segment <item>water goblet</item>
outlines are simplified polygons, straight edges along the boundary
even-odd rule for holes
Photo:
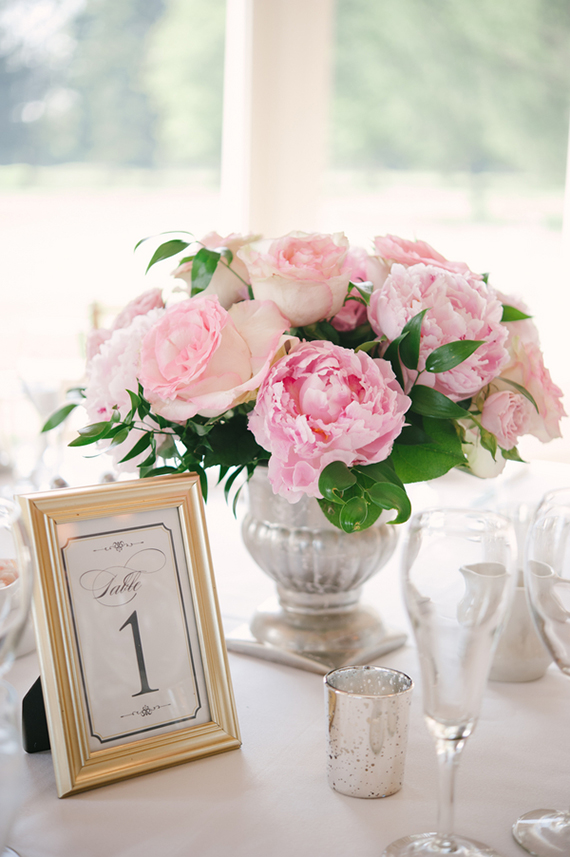
[[[525,553],[525,579],[528,601],[537,630],[557,665],[563,673],[570,676],[570,488],[550,492],[544,496],[535,514],[528,536]],[[517,842],[530,853],[539,857],[559,857],[570,854],[570,810],[539,809],[526,813],[513,825],[513,834]]]
[[[7,847],[3,852],[16,813],[19,807],[23,769],[21,741],[18,725],[18,702],[14,690],[2,678],[14,659],[17,646],[24,629],[30,606],[32,586],[31,554],[26,532],[21,520],[20,510],[15,504],[8,501],[0,500],[0,853],[2,857],[17,854]]]
[[[514,559],[516,544],[514,532],[508,519],[492,512],[449,509],[435,509],[416,514],[412,520],[402,559],[404,598],[415,636],[422,675],[424,717],[436,746],[439,774],[439,804],[437,832],[408,835],[385,848],[384,857],[411,857],[415,855],[453,855],[457,857],[498,857],[496,852],[484,844],[454,834],[454,778],[460,754],[477,721],[495,643],[508,607],[515,582]]]

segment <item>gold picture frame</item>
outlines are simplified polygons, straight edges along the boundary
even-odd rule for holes
[[[60,797],[161,768],[239,747],[241,742],[212,567],[199,478],[191,473],[32,494],[19,497],[30,530],[37,570],[34,599],[34,617],[43,690],[58,793]]]

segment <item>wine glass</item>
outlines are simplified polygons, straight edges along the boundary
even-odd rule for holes
[[[422,674],[424,715],[429,730],[435,742],[439,769],[439,806],[437,832],[408,835],[385,848],[384,857],[403,857],[452,854],[456,857],[499,857],[495,851],[479,842],[454,834],[454,778],[460,754],[468,737],[475,727],[496,641],[509,604],[515,582],[514,567],[516,544],[514,532],[508,519],[492,512],[469,510],[435,509],[416,514],[412,520],[402,559],[404,598],[415,635]]]
[[[570,676],[570,487],[546,493],[537,510],[527,540],[525,554],[525,580],[530,608],[538,631],[554,660],[563,673]],[[513,834],[517,842],[530,853],[539,857],[559,857],[570,854],[570,812],[566,810],[539,809],[526,813],[513,825]]]
[[[31,555],[26,531],[22,523],[20,509],[12,502],[0,499],[0,849],[4,847],[21,800],[23,765],[21,741],[18,723],[18,701],[14,689],[2,679],[14,659],[17,646],[24,629],[30,606],[32,586],[32,572]],[[5,857],[16,853],[7,847],[1,854]]]

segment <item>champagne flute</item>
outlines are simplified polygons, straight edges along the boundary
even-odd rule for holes
[[[525,555],[525,578],[528,600],[535,624],[554,661],[563,673],[570,676],[570,487],[546,493],[537,510],[527,540]],[[513,825],[513,834],[517,842],[530,853],[539,857],[559,857],[570,854],[570,811],[564,810],[540,809],[526,813]]]
[[[30,608],[32,585],[31,554],[26,532],[21,520],[21,513],[16,504],[0,499],[0,853],[2,857],[17,854],[8,847],[3,852],[15,816],[20,804],[23,772],[23,758],[18,721],[18,701],[14,690],[2,678],[15,658],[17,646],[24,629]]]
[[[454,834],[454,779],[459,757],[467,739],[475,727],[496,641],[509,604],[515,582],[514,567],[516,544],[514,532],[508,519],[492,512],[435,508],[416,515],[412,520],[402,559],[404,598],[415,635],[422,674],[424,715],[429,730],[435,742],[439,769],[439,806],[437,832],[409,835],[391,844],[384,852],[384,857],[411,857],[415,855],[452,855],[456,857],[498,857],[496,852],[482,843]]]

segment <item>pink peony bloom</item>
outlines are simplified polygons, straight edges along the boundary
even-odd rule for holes
[[[351,298],[346,301],[344,305],[331,321],[334,328],[339,331],[351,331],[363,324],[367,321],[367,309],[366,305],[359,301]]]
[[[407,266],[411,266],[420,263],[437,267],[450,272],[461,274],[470,280],[482,280],[481,275],[473,273],[465,263],[449,261],[425,242],[406,240],[393,235],[377,236],[374,240],[376,252],[379,257],[389,263],[397,263]]]
[[[129,302],[116,318],[111,329],[99,328],[92,330],[88,335],[86,349],[87,363],[88,367],[94,356],[99,353],[104,342],[108,340],[114,330],[125,328],[129,326],[135,317],[146,314],[154,309],[165,307],[160,288],[154,288],[145,292]]]
[[[534,407],[530,406],[529,413],[530,417],[527,431],[544,443],[561,436],[560,419],[566,415],[562,402],[562,390],[553,382],[549,372],[545,365],[540,347],[534,339],[525,340],[520,336],[511,334],[508,344],[510,360],[500,373],[502,378],[508,379],[523,386],[533,396],[538,408],[538,414]],[[525,321],[514,323],[520,325],[529,323]]]
[[[495,436],[500,447],[509,450],[515,447],[520,437],[528,432],[531,417],[530,412],[532,405],[524,396],[518,393],[505,390],[493,393],[485,399],[482,412],[481,423],[484,428]]]
[[[136,316],[141,315],[145,315],[152,310],[164,307],[164,303],[161,290],[158,288],[154,288],[145,292],[127,304],[121,312],[116,318],[112,326],[112,330],[128,327]]]
[[[90,331],[87,336],[86,347],[86,358],[88,367],[92,360],[100,351],[102,346],[111,336],[111,331],[104,328],[97,328]]]
[[[246,301],[235,304],[228,313],[215,296],[207,297],[200,295],[172,306],[147,333],[142,344],[140,377],[145,393],[155,412],[175,422],[184,422],[197,414],[208,417],[217,416],[234,406],[251,399],[267,373],[282,342],[282,335],[290,324],[271,301]]]
[[[365,353],[342,348],[328,341],[300,342],[288,355],[275,363],[259,391],[255,407],[249,418],[249,426],[259,444],[270,452],[269,478],[275,492],[295,503],[304,494],[319,498],[318,479],[324,467],[333,461],[342,461],[348,466],[378,462],[388,458],[395,439],[401,432],[410,400],[402,392],[388,362],[380,359],[374,360]]]
[[[530,422],[527,430],[544,443],[561,436],[560,419],[566,415],[561,400],[563,394],[559,387],[552,381],[549,371],[545,367],[541,349],[538,330],[533,320],[529,319],[505,323],[509,334],[506,344],[510,357],[509,363],[502,371],[501,376],[522,385],[531,393],[537,404],[539,412],[529,403]],[[528,314],[531,312],[522,299],[516,296],[496,292],[502,303],[512,306]],[[499,380],[499,386],[505,386]]]
[[[373,260],[363,248],[355,247],[348,250],[342,270],[349,273],[350,282],[356,284],[373,280],[371,274],[377,272],[378,260]],[[350,298],[344,304],[331,321],[332,325],[339,331],[350,331],[367,321],[367,307],[360,301]],[[388,272],[386,268],[382,283]]]
[[[217,295],[222,308],[228,309],[235,303],[248,298],[249,275],[246,266],[237,254],[239,250],[260,237],[252,234],[245,236],[233,232],[224,238],[214,231],[201,238],[200,244],[209,249],[216,250],[223,247],[228,248],[234,256],[229,266],[227,260],[222,257],[219,262],[208,286],[201,294],[206,295]],[[189,261],[178,266],[172,273],[173,277],[184,280],[188,287],[188,292],[191,293],[191,275],[193,262]]]
[[[408,268],[396,263],[383,286],[372,293],[368,316],[372,327],[378,335],[383,334],[391,341],[399,335],[407,322],[423,309],[427,309],[422,325],[420,348],[419,371],[424,369],[427,356],[437,347],[456,340],[485,340],[483,344],[468,358],[453,369],[439,373],[422,372],[418,383],[430,386],[457,401],[473,396],[501,373],[509,358],[504,344],[509,333],[501,322],[502,307],[493,290],[481,281],[467,280],[460,274],[449,272],[437,267],[420,264]],[[406,371],[407,380],[410,385],[415,379],[416,373]]]
[[[127,390],[138,392],[138,378],[140,371],[140,350],[142,341],[148,330],[159,320],[163,313],[162,309],[154,309],[144,315],[137,315],[128,327],[116,329],[102,345],[100,352],[93,358],[89,366],[89,379],[86,389],[85,406],[90,423],[106,421],[112,416],[114,407],[118,408],[122,417],[126,416],[132,406]],[[118,463],[130,450],[143,434],[135,429],[122,444],[108,448],[116,467],[121,470],[132,472],[136,471],[138,465],[148,457],[148,450],[135,458],[121,465]],[[157,428],[156,423],[150,417],[145,420],[147,426]],[[100,442],[101,449],[109,447],[110,442]]]
[[[248,269],[255,298],[261,300],[273,300],[293,326],[305,326],[333,316],[340,310],[347,292],[350,272],[343,267],[348,248],[348,241],[342,233],[330,235],[294,232],[271,242],[266,252],[260,252],[250,245],[240,250],[238,255],[245,263]]]

